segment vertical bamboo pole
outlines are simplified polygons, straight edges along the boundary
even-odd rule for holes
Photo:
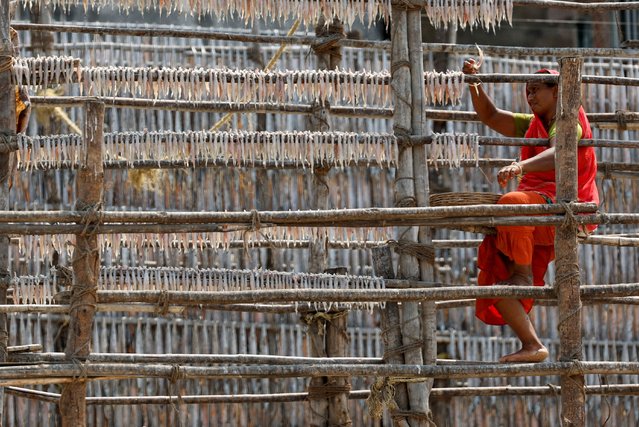
[[[385,349],[384,359],[386,363],[393,364],[404,364],[404,354],[392,351],[402,346],[402,336],[400,328],[400,319],[399,304],[396,302],[387,302],[381,312],[382,339],[384,343]],[[372,257],[375,274],[386,279],[394,279],[395,275],[392,263],[392,255],[389,247],[385,246],[372,249]],[[409,407],[407,386],[406,383],[399,383],[395,385],[395,402],[399,411],[407,411]],[[408,426],[406,419],[402,419],[395,422],[402,427]]]
[[[328,357],[343,357],[348,356],[348,337],[347,332],[348,312],[334,313],[326,329],[326,353]],[[328,399],[328,425],[348,426],[352,425],[348,410],[348,391],[333,396]],[[333,70],[339,67],[341,62],[341,50],[339,44],[329,44],[330,48],[325,52],[316,51],[318,58],[318,68],[323,69]],[[323,21],[319,22],[315,32],[318,36],[343,38],[345,36],[343,25],[337,18],[327,27]],[[314,185],[321,190],[322,201],[328,209],[329,189],[327,182],[327,169],[314,172]],[[333,377],[328,380],[328,384],[345,390],[350,383],[350,377]],[[320,242],[323,247],[325,264],[328,257],[328,236],[323,235]],[[326,120],[317,123],[318,129],[312,130],[328,131],[331,125]]]
[[[320,273],[326,269],[328,256],[327,245],[327,237],[323,231],[318,231],[317,235],[313,236],[309,246],[309,273]],[[327,326],[327,321],[316,314],[308,323],[308,333],[311,344],[311,355],[315,357],[327,357],[327,343],[325,331]],[[311,174],[312,186],[311,209],[328,209],[328,185],[326,181],[329,168],[315,168]],[[309,407],[307,424],[312,426],[323,427],[328,425],[329,413],[329,399],[325,398],[314,397],[309,400]],[[314,108],[313,113],[309,118],[308,125],[311,131],[329,131],[329,126],[326,107],[320,104],[318,100],[314,100]],[[326,377],[312,377],[309,382],[309,388],[320,388],[326,385],[328,380]],[[327,68],[330,64],[330,57],[329,53],[317,54],[318,60],[318,68]],[[325,22],[321,19],[316,28],[316,34],[320,34]]]
[[[408,14],[405,2],[393,2],[392,8],[391,61],[391,85],[394,100],[393,131],[397,136],[407,136],[411,134],[412,126],[412,101],[411,66],[408,41]],[[402,303],[401,310],[401,325],[403,346],[408,346],[404,354],[405,364],[423,365],[421,320],[419,306],[416,302]],[[395,205],[401,207],[410,207],[416,205],[413,164],[413,149],[405,144],[400,150],[396,172],[395,195]],[[408,420],[411,426],[425,426],[423,415],[427,415],[427,390],[424,383],[408,383],[408,390],[410,411],[418,415]],[[419,266],[416,258],[400,252],[398,274],[399,279],[416,279],[420,277]],[[414,227],[399,227],[399,240],[415,242],[417,238]],[[421,73],[418,78],[423,78]]]
[[[409,55],[411,67],[411,89],[412,107],[411,116],[412,134],[417,135],[424,135],[424,113],[425,107],[424,96],[424,77],[421,17],[421,8],[408,10],[407,14]],[[422,301],[421,306],[422,348],[424,364],[435,364],[437,353],[436,326],[436,310],[435,301]],[[425,145],[416,145],[413,149],[414,188],[417,206],[429,206],[429,173],[426,161],[426,152]],[[418,242],[423,245],[429,246],[432,250],[432,259],[419,259],[420,276],[422,281],[434,281],[434,249],[432,249],[432,230],[430,227],[418,227]],[[430,417],[429,393],[432,388],[433,380],[429,378],[424,384],[422,403],[420,409]]]
[[[569,220],[571,214],[567,213],[566,223],[558,227],[555,241],[556,263],[556,288],[558,293],[560,350],[560,361],[577,361],[582,359],[580,280],[577,243],[577,226]],[[556,160],[557,203],[568,203],[577,200],[578,191],[577,182],[577,130],[575,125],[578,121],[578,112],[581,101],[581,73],[583,58],[560,58],[560,77],[557,119]],[[562,426],[585,426],[585,407],[584,374],[562,375],[561,382]]]
[[[11,75],[11,57],[14,53],[10,35],[10,0],[1,0],[0,27],[1,40],[0,53],[0,103],[0,131],[15,133],[16,128],[15,105],[15,98]],[[0,304],[6,304],[6,293],[10,282],[9,263],[9,236],[0,234]],[[0,210],[6,210],[8,206],[9,189],[8,185],[11,172],[10,161],[11,154],[0,154]],[[7,314],[0,314],[0,362],[6,361],[8,340],[7,319]],[[4,412],[4,389],[0,387],[0,426],[3,426]]]
[[[86,150],[83,165],[78,171],[76,177],[76,189],[77,193],[76,210],[87,212],[86,223],[87,229],[83,233],[76,235],[76,243],[72,261],[73,271],[73,283],[70,307],[70,320],[65,355],[72,360],[82,360],[89,355],[95,306],[97,299],[96,293],[100,266],[98,240],[97,234],[91,232],[91,215],[97,215],[101,205],[103,193],[103,169],[102,158],[104,111],[104,104],[95,100],[86,101],[86,112],[84,132]],[[59,405],[62,418],[62,427],[86,426],[86,381],[80,379],[63,387]]]

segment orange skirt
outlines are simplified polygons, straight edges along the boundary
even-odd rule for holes
[[[479,248],[478,261],[479,274],[478,279],[478,286],[490,286],[510,278],[508,266],[512,262],[522,265],[531,265],[533,273],[533,285],[543,287],[545,274],[549,264],[554,258],[554,248],[555,226],[498,226],[496,235],[486,236]],[[506,324],[495,305],[501,299],[476,299],[476,317],[488,324],[495,325],[502,325]],[[546,199],[536,192],[528,191],[517,191],[508,193],[501,197],[497,204],[546,204]],[[527,314],[531,310],[535,299],[519,299]]]

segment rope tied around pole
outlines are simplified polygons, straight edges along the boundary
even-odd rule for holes
[[[368,412],[371,417],[377,419],[381,418],[385,407],[389,409],[394,419],[394,414],[398,414],[398,417],[404,418],[409,417],[420,417],[427,414],[415,411],[400,411],[394,399],[395,395],[395,384],[402,383],[415,383],[428,381],[428,378],[396,377],[383,377],[375,380],[371,387],[370,394],[366,401],[368,408]]]
[[[627,130],[627,125],[628,119],[627,121],[628,112],[625,110],[616,110],[615,112],[617,124],[619,129],[623,131]]]
[[[171,370],[169,376],[166,378],[169,382],[169,391],[170,401],[171,407],[176,416],[178,420],[178,425],[182,427],[181,417],[180,419],[181,412],[180,407],[183,403],[183,400],[179,383],[184,377],[179,365],[176,364],[171,366]],[[177,396],[177,406],[173,400],[173,395]]]
[[[399,241],[393,240],[388,240],[387,244],[394,249],[395,252],[399,254],[405,254],[423,260],[432,265],[435,263],[435,250],[433,244],[424,244],[404,239],[400,239]]]
[[[80,200],[76,200],[76,211],[83,213],[79,223],[85,226],[80,235],[89,237],[97,234],[97,230],[103,219],[102,203],[100,202],[93,204],[88,204]]]
[[[569,202],[563,201],[558,200],[557,203],[564,208],[565,212],[565,216],[564,220],[560,226],[561,228],[566,229],[572,229],[579,230],[580,226],[572,209],[573,202]]]
[[[0,144],[5,146],[11,151],[17,151],[19,148],[18,143],[16,137],[17,136],[15,132],[11,130],[5,130],[0,130]]]
[[[348,393],[350,392],[352,388],[350,383],[346,383],[342,385],[339,385],[327,383],[328,384],[316,385],[309,385],[307,388],[308,396],[305,398],[308,400],[320,400],[329,398]]]
[[[162,316],[166,316],[168,314],[170,305],[170,299],[168,291],[166,289],[162,289],[159,294],[156,309],[156,313]]]
[[[248,256],[249,254],[249,240],[248,235],[252,232],[259,232],[261,226],[261,222],[259,216],[259,211],[256,209],[251,209],[251,224],[249,228],[245,229],[242,237],[243,243],[243,247],[245,255]]]
[[[324,24],[322,19],[316,27],[315,30],[318,41],[311,44],[311,48],[317,55],[326,54],[333,56],[339,56],[341,59],[340,40],[346,37],[343,24],[339,19],[335,19],[329,24]]]
[[[307,314],[302,317],[303,322],[310,326],[315,325],[320,336],[324,335],[326,331],[326,326],[327,322],[331,322],[336,319],[347,315],[349,311],[339,311],[330,313],[321,311],[319,312],[311,313]]]
[[[392,0],[391,3],[393,7],[403,8],[404,9],[408,11],[411,10],[421,10],[423,6],[423,2],[419,1],[405,0]]]

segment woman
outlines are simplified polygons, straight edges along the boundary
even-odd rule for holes
[[[479,83],[470,89],[473,106],[481,121],[494,130],[508,137],[545,138],[549,140],[549,147],[522,147],[520,160],[500,169],[497,176],[499,184],[503,187],[513,178],[521,179],[516,191],[508,193],[500,198],[498,204],[535,204],[554,203],[556,195],[555,168],[555,122],[558,92],[557,83],[530,82],[526,86],[526,95],[532,114],[514,113],[496,108]],[[544,285],[544,278],[548,265],[554,258],[554,246],[555,228],[551,226],[502,226],[497,228],[497,236],[486,236],[479,249],[478,260],[479,274],[477,283],[481,286],[497,284],[502,285]],[[478,299],[476,303],[476,316],[487,324],[499,325],[508,324],[522,342],[520,351],[500,357],[501,363],[540,362],[547,358],[548,350],[541,342],[528,316],[534,301],[530,299]],[[578,201],[599,203],[599,199],[595,181],[597,170],[595,153],[593,147],[578,147]],[[578,138],[591,139],[592,133],[584,109],[579,109]],[[477,74],[479,66],[474,59],[470,58],[464,62],[463,71],[467,74]],[[542,69],[536,73],[559,74],[552,70]]]

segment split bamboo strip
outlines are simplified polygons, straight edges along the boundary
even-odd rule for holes
[[[555,286],[557,292],[559,309],[560,361],[565,362],[569,361],[579,363],[583,356],[583,351],[581,331],[582,326],[580,290],[580,277],[577,236],[578,230],[576,225],[567,223],[557,228],[555,242],[557,279]],[[577,200],[578,192],[577,153],[578,137],[575,125],[578,121],[578,112],[581,101],[581,71],[584,59],[564,57],[559,60],[560,72],[557,120],[556,165],[557,199],[558,203],[570,203]],[[573,426],[585,426],[585,408],[584,375],[579,372],[561,376],[561,414],[563,422]]]
[[[324,376],[355,376],[370,377],[385,376],[403,379],[450,378],[448,379],[568,375],[576,373],[584,375],[600,374],[613,375],[637,375],[639,371],[639,362],[604,362],[576,361],[574,362],[551,362],[531,364],[508,364],[430,365],[408,365],[372,364],[350,365],[339,364],[325,365],[290,365],[268,366],[270,365],[205,367],[153,364],[101,363],[17,365],[9,366],[0,366],[0,386],[8,386],[16,384],[37,384],[45,382],[70,380],[74,377],[85,376],[88,381],[105,379],[150,378],[164,378],[177,377],[181,380],[198,379],[281,378]]]
[[[16,30],[61,32],[148,37],[172,37],[195,38],[203,40],[220,40],[255,43],[311,45],[324,41],[312,35],[298,35],[289,37],[280,35],[261,35],[231,31],[212,31],[208,28],[194,29],[190,27],[179,28],[175,26],[161,25],[136,25],[112,23],[105,24],[83,23],[83,25],[63,24],[35,24],[23,22],[15,22],[11,24]],[[515,57],[538,56],[573,56],[596,57],[633,58],[637,55],[632,49],[598,48],[578,48],[562,47],[558,48],[536,47],[501,46],[481,46],[485,55]],[[423,43],[424,50],[436,53],[477,54],[477,45],[473,44]],[[390,50],[391,42],[383,41],[348,39],[341,39],[337,42],[341,47],[369,48],[385,50]]]

